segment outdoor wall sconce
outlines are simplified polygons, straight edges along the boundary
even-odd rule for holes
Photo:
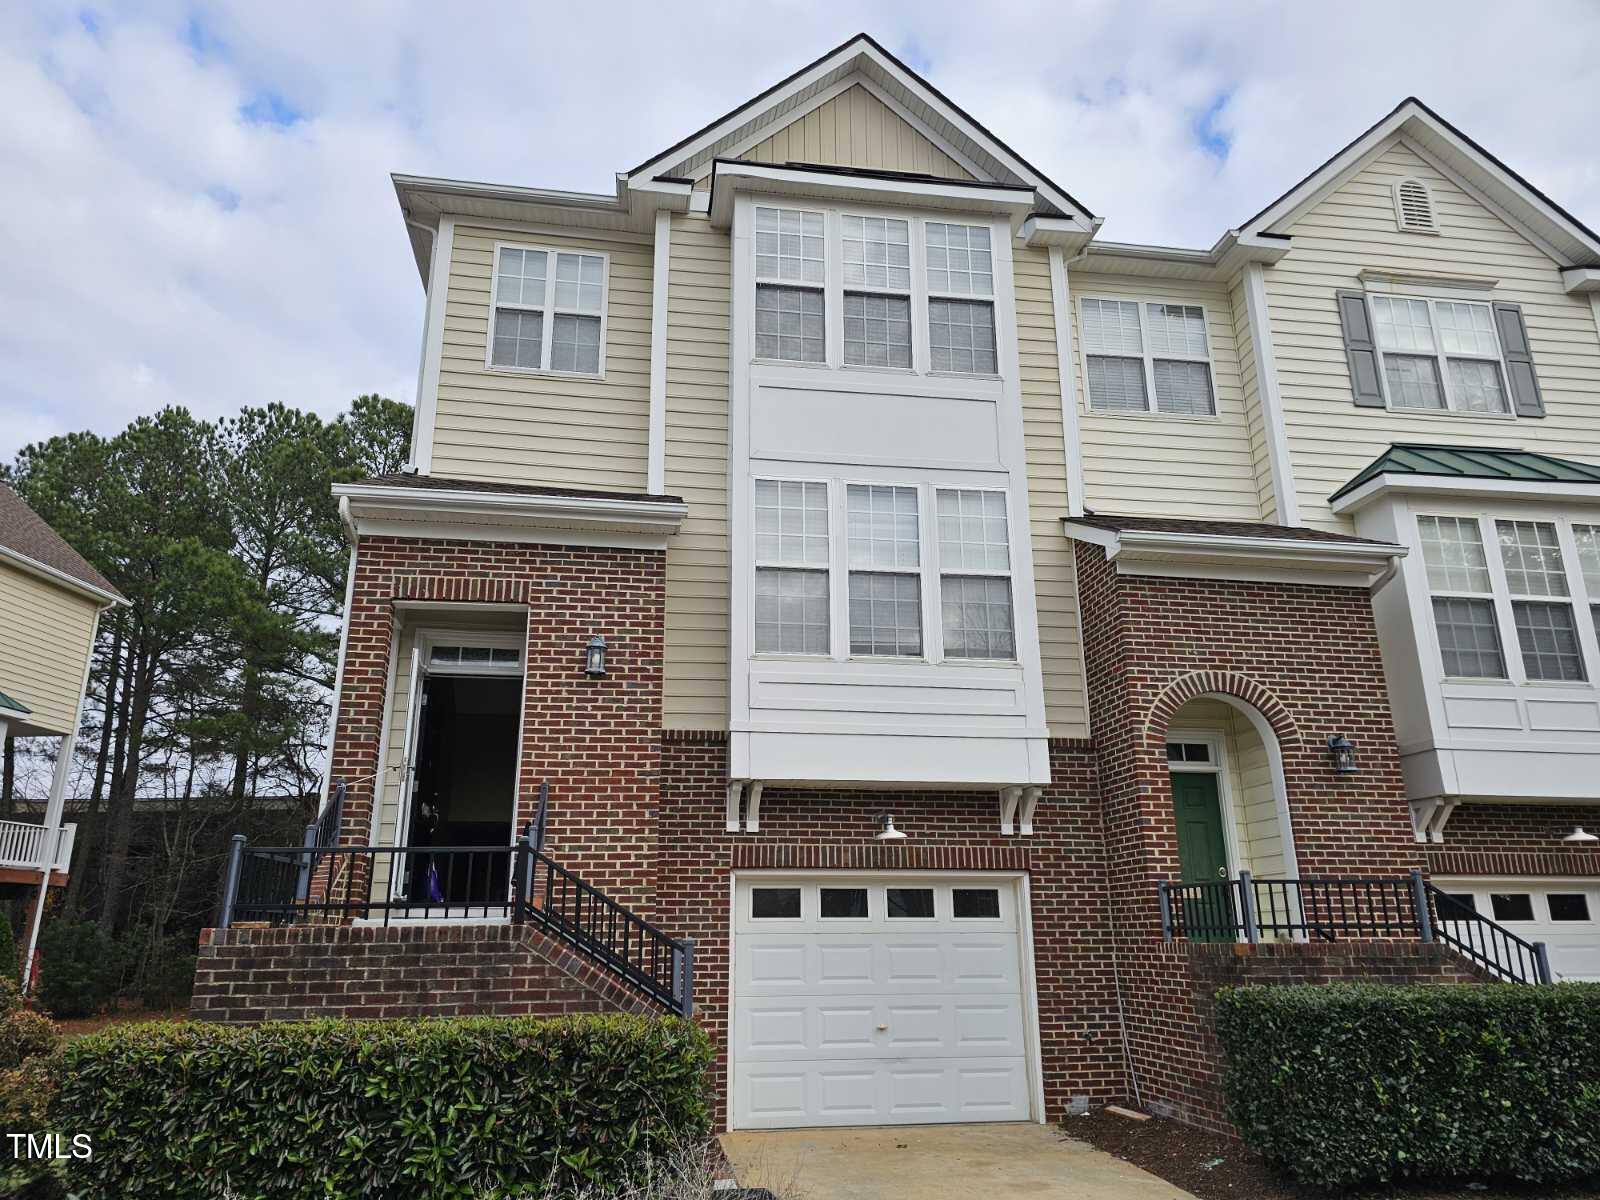
[[[603,636],[597,634],[590,639],[587,645],[585,672],[590,678],[599,678],[607,675],[606,664],[607,644]]]
[[[892,815],[886,812],[881,814],[877,818],[881,827],[879,832],[874,835],[875,840],[884,841],[906,840],[907,835],[895,828]]]
[[[1359,769],[1357,764],[1354,745],[1344,734],[1329,736],[1328,745],[1334,772],[1338,774],[1348,774],[1357,773]]]
[[[1576,845],[1581,844],[1589,844],[1600,842],[1600,836],[1586,831],[1583,826],[1575,826],[1571,832],[1562,838],[1563,843]]]

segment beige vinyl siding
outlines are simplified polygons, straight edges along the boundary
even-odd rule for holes
[[[679,532],[670,540],[667,561],[663,719],[666,729],[727,729],[728,718],[730,593],[727,494],[730,301],[730,238],[712,228],[704,216],[678,214],[672,220],[668,298],[665,482],[667,493],[682,496],[690,510]]]
[[[1048,727],[1053,737],[1086,737],[1089,732],[1074,561],[1071,542],[1064,536],[1061,522],[1067,515],[1067,483],[1054,310],[1047,250],[1017,248],[1013,254],[1021,378],[1021,393],[1042,674]]]
[[[827,101],[803,117],[783,127],[738,157],[747,161],[780,164],[790,162],[921,173],[950,179],[971,180],[974,176],[863,86],[856,85]]]
[[[397,827],[404,767],[405,735],[410,716],[410,681],[412,652],[416,643],[415,628],[409,624],[401,624],[390,676],[390,711],[382,748],[384,771],[380,791],[374,845],[399,845]],[[373,897],[387,894],[390,863],[387,856],[377,856],[374,863]]]
[[[1243,275],[1239,275],[1230,283],[1229,297],[1235,342],[1238,353],[1241,389],[1248,432],[1252,467],[1262,520],[1277,522],[1277,505],[1272,479],[1264,413],[1260,401],[1259,380],[1250,328]]]
[[[1269,761],[1264,743],[1248,716],[1224,701],[1203,699],[1187,702],[1170,723],[1174,729],[1212,731],[1222,734],[1227,782],[1241,867],[1259,878],[1284,878],[1288,874]]]
[[[1309,525],[1350,531],[1351,525],[1332,516],[1326,499],[1394,441],[1516,447],[1600,462],[1600,334],[1588,299],[1563,293],[1556,263],[1527,238],[1396,139],[1391,141],[1360,169],[1283,231],[1293,236],[1291,253],[1265,272],[1281,391],[1302,516]],[[1521,304],[1548,416],[1542,420],[1385,411],[1353,406],[1335,296],[1339,288],[1359,288],[1362,269],[1488,277],[1498,281],[1491,298]],[[1437,235],[1399,233],[1396,227],[1392,185],[1404,176],[1416,176],[1429,183],[1441,232]]]
[[[455,228],[445,315],[431,473],[438,476],[642,493],[646,488],[653,255],[649,241],[615,240],[609,235],[554,235],[463,225]],[[486,367],[490,321],[490,288],[495,243],[538,246],[608,255],[604,378],[552,377]]]
[[[1246,416],[1230,295],[1224,286],[1198,282],[1092,274],[1074,269],[1069,273],[1074,323],[1074,366],[1078,373],[1086,507],[1103,513],[1195,518],[1257,520],[1261,514],[1252,447]],[[1078,321],[1081,297],[1198,304],[1205,308],[1217,411],[1213,419],[1096,412],[1091,409]]]
[[[75,730],[86,661],[91,651],[97,607],[93,601],[0,560],[0,691],[33,710],[29,722],[58,735]]]

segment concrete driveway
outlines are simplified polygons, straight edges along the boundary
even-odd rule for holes
[[[1101,1200],[1194,1200],[1192,1194],[1082,1142],[1068,1138],[1052,1125],[1010,1124],[744,1132],[724,1134],[721,1141],[741,1187],[768,1187],[782,1200]]]

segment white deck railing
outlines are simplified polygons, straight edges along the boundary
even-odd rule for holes
[[[0,821],[0,867],[35,869],[42,869],[47,865],[55,871],[68,872],[75,839],[76,824],[64,824],[57,830],[47,829],[44,825],[14,821]]]

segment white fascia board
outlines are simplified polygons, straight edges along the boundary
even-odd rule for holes
[[[1600,293],[1600,268],[1590,267],[1580,267],[1562,270],[1562,284],[1568,294]]]
[[[599,210],[625,211],[622,189],[612,195],[489,183],[393,173],[391,178],[403,208],[413,207],[408,201],[419,196],[458,197]]]
[[[1409,553],[1405,547],[1378,542],[1338,542],[1316,539],[1253,537],[1145,530],[1109,530],[1068,519],[1063,522],[1068,537],[1104,547],[1108,561],[1116,562],[1120,571],[1135,570],[1136,563],[1144,567],[1142,573],[1180,574],[1201,566],[1253,566],[1269,570],[1322,571],[1371,573],[1386,570],[1392,561]],[[1172,571],[1148,569],[1155,564],[1169,564]]]
[[[1028,247],[1059,247],[1071,257],[1083,251],[1103,223],[1103,218],[1095,218],[1087,230],[1079,220],[1033,214],[1024,221],[1018,234],[1019,239]]]
[[[1358,488],[1332,502],[1330,508],[1337,515],[1347,515],[1360,510],[1383,496],[1399,493],[1423,495],[1468,497],[1493,496],[1509,499],[1556,501],[1569,500],[1591,505],[1600,505],[1600,485],[1558,481],[1510,480],[1444,476],[1422,476],[1403,473],[1386,474],[1376,476]]]
[[[1273,235],[1244,234],[1237,230],[1229,230],[1209,249],[1187,248],[1140,244],[1092,241],[1084,249],[1096,269],[1115,269],[1136,274],[1158,274],[1165,268],[1180,268],[1190,277],[1199,276],[1226,282],[1246,263],[1255,262],[1270,265],[1282,259],[1293,248],[1290,238]]]
[[[545,530],[601,534],[635,534],[664,538],[676,532],[687,514],[687,505],[677,500],[635,500],[599,497],[520,495],[449,489],[424,489],[365,484],[339,484],[332,489],[357,534],[372,533],[380,522],[387,531],[394,522],[411,522],[461,530],[455,536],[482,538],[495,536],[496,529]]]
[[[1034,206],[1035,194],[1032,187],[870,177],[851,173],[798,169],[720,159],[713,165],[710,216],[713,228],[731,229],[735,192],[742,191],[779,196],[873,204],[916,204],[922,207],[1008,215],[1015,232]]]
[[[0,546],[0,558],[26,572],[43,578],[62,587],[79,593],[95,601],[101,610],[116,606],[130,606],[131,602],[118,594],[89,583],[47,564],[4,546]]]

